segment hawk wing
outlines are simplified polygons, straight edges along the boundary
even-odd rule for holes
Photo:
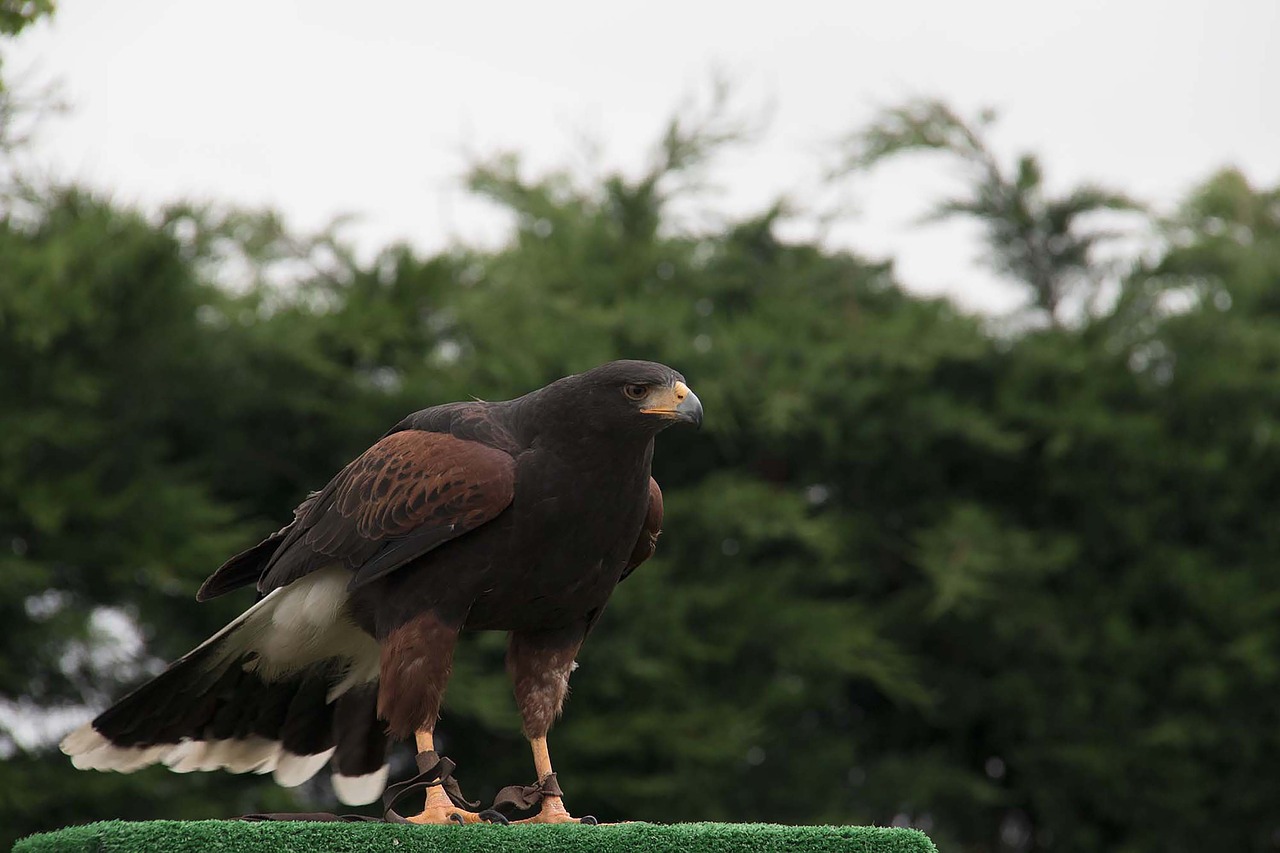
[[[257,588],[262,594],[288,584],[317,569],[339,562],[354,573],[349,588],[360,587],[389,573],[446,542],[476,528],[496,517],[511,503],[514,491],[515,459],[505,451],[443,433],[409,429],[387,435],[340,472],[325,488],[299,506],[293,524],[229,562],[205,583],[200,598],[212,597],[250,579],[244,576],[251,567],[257,574]]]
[[[656,544],[661,531],[663,519],[663,500],[661,490],[656,481],[651,476],[649,486],[649,504],[644,524],[627,564],[624,569],[619,581],[624,580],[640,565],[651,557],[656,549]]]

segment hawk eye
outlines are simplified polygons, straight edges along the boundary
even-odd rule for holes
[[[647,385],[635,383],[630,383],[623,386],[624,393],[630,400],[641,400],[647,395],[649,389]]]

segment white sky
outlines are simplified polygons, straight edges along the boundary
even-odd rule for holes
[[[601,166],[637,170],[668,116],[719,69],[738,81],[738,100],[757,112],[769,107],[771,127],[761,144],[725,160],[715,174],[726,212],[751,212],[783,192],[803,201],[823,198],[820,176],[836,139],[883,106],[913,95],[939,95],[966,112],[990,104],[1002,112],[994,141],[1006,155],[1029,149],[1041,154],[1052,186],[1097,180],[1166,206],[1220,165],[1237,164],[1259,183],[1280,182],[1280,4],[1273,0],[1005,0],[899,0],[895,3],[815,2],[474,3],[307,0],[123,0],[63,0],[54,22],[32,29],[6,51],[5,74],[21,82],[59,81],[74,111],[45,125],[34,157],[57,177],[77,179],[148,207],[185,196],[278,206],[298,227],[314,227],[343,212],[362,217],[350,234],[366,254],[399,237],[429,251],[455,240],[492,239],[502,227],[494,212],[465,198],[458,181],[471,154],[514,148],[536,169],[581,162],[583,136],[601,143]],[[970,309],[999,310],[1011,306],[1011,291],[978,268],[974,232],[962,226],[919,228],[913,220],[953,184],[945,169],[904,162],[886,169],[854,191],[860,216],[830,233],[831,243],[897,259],[900,276],[917,291],[950,294]]]

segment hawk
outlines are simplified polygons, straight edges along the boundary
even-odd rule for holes
[[[577,653],[619,583],[653,554],[663,518],[662,494],[650,471],[656,434],[674,423],[701,424],[703,408],[680,374],[663,364],[617,360],[505,402],[465,402],[436,406],[409,415],[298,507],[290,524],[218,568],[197,593],[201,602],[253,584],[261,599],[222,630],[61,742],[77,768],[127,772],[158,763],[180,772],[217,770],[271,774],[281,786],[298,786],[331,762],[335,794],[346,804],[372,803],[386,788],[388,738],[415,739],[420,758],[434,755],[434,731],[461,631],[507,631],[507,665],[539,781],[535,822],[572,822],[554,778],[546,737],[563,704]],[[438,783],[428,788],[425,808],[410,821],[474,823],[489,817],[464,807]]]

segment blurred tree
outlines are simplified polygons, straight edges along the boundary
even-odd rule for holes
[[[173,241],[137,216],[70,190],[0,221],[0,512],[0,667],[0,750],[9,761],[0,766],[0,811],[25,818],[0,821],[9,833],[77,813],[63,799],[85,785],[65,764],[49,762],[47,738],[58,726],[57,710],[104,702],[120,685],[154,671],[160,660],[186,650],[194,634],[216,628],[228,609],[199,610],[191,604],[190,588],[208,568],[253,531],[233,521],[233,507],[214,498],[187,441],[215,412],[227,383],[219,373],[211,336],[198,314],[229,301],[223,293],[197,282]],[[204,780],[185,790],[157,787],[153,775],[148,786],[140,778],[102,780],[101,796],[124,814],[201,814],[198,794],[234,790],[223,780]],[[38,772],[48,785],[27,784],[37,754],[44,752],[47,766]]]
[[[1124,194],[1086,184],[1057,197],[1046,193],[1040,161],[1030,153],[1020,156],[1012,170],[1001,165],[984,134],[996,117],[989,109],[968,122],[942,101],[922,99],[884,110],[871,124],[853,134],[846,145],[845,157],[838,173],[860,172],[906,152],[933,151],[951,155],[964,165],[968,194],[939,202],[930,218],[938,220],[962,216],[981,223],[993,268],[1029,286],[1032,307],[1040,310],[1051,325],[1059,325],[1067,318],[1064,309],[1072,306],[1087,316],[1101,309],[1097,302],[1103,270],[1094,251],[1100,244],[1123,235],[1090,223],[1090,215],[1105,211],[1139,211],[1141,206]]]
[[[52,14],[54,10],[54,0],[0,0],[0,48],[6,39],[14,37],[39,20]],[[12,92],[8,89],[4,76],[4,53],[0,50],[0,152],[4,151],[12,137],[11,128],[15,115],[21,110],[21,105],[14,102]]]
[[[52,14],[55,6],[53,0],[0,0],[0,35],[7,36],[14,36],[41,18]]]
[[[1198,189],[1167,226],[1169,249],[1162,259],[1132,271],[1113,310],[1085,329],[1033,332],[1012,343],[1000,373],[990,415],[1022,438],[1015,466],[984,470],[982,505],[962,508],[918,537],[918,561],[932,589],[918,639],[903,638],[930,663],[922,679],[946,698],[913,736],[935,754],[949,743],[959,748],[948,764],[980,765],[993,784],[988,806],[958,800],[942,823],[960,840],[987,837],[984,849],[1268,849],[1275,844],[1277,780],[1262,768],[1280,756],[1280,585],[1271,567],[1280,556],[1280,541],[1270,523],[1280,460],[1273,442],[1280,327],[1265,305],[1280,284],[1276,192],[1253,190],[1238,173],[1225,172]],[[930,797],[931,810],[950,798]]]

